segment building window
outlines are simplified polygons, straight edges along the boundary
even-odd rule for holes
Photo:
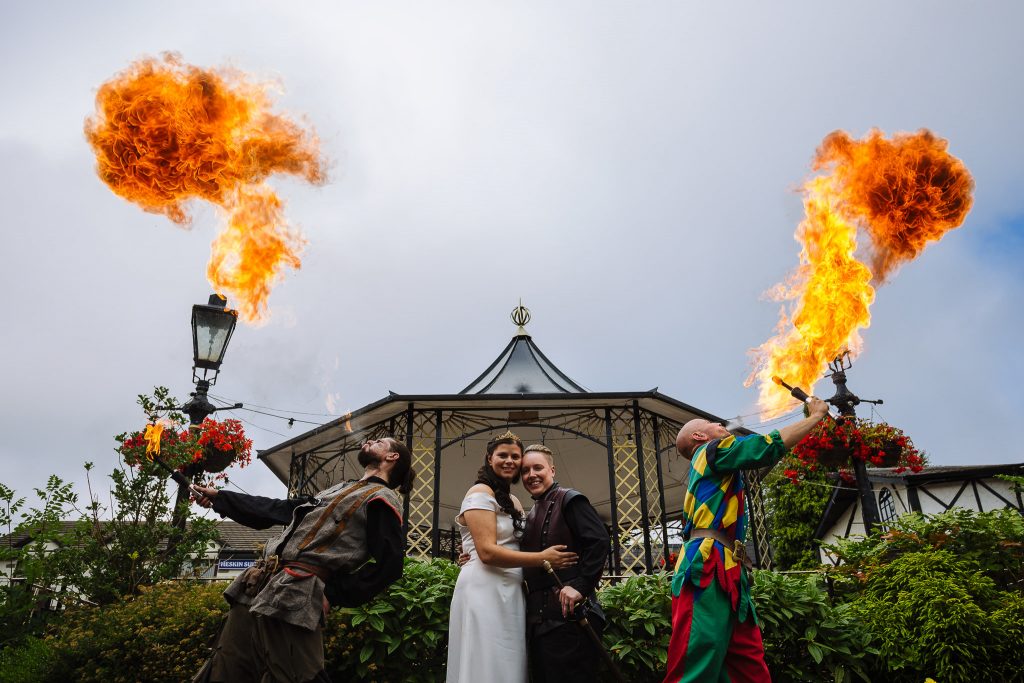
[[[880,520],[883,526],[888,527],[888,523],[896,519],[897,515],[892,494],[889,488],[883,487],[880,492],[878,498],[879,511],[880,515]]]

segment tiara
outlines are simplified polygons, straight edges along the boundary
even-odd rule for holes
[[[510,439],[516,441],[521,441],[521,439],[509,429],[504,433],[494,438],[495,441]]]

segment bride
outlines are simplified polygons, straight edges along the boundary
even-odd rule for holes
[[[478,472],[476,481],[464,498],[457,521],[461,534],[463,550],[470,557],[459,573],[451,605],[446,683],[466,683],[484,681],[491,683],[527,683],[525,628],[525,607],[522,589],[522,567],[539,567],[547,560],[556,569],[572,566],[578,560],[575,553],[564,552],[565,545],[552,546],[540,552],[519,552],[519,539],[523,530],[524,518],[522,506],[510,492],[510,485],[519,482],[523,445],[518,436],[509,431],[488,442],[484,464]]]

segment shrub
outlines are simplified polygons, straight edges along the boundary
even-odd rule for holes
[[[761,624],[767,662],[774,681],[852,681],[854,675],[869,681],[868,673],[876,664],[878,650],[871,645],[871,633],[856,619],[848,605],[832,606],[818,576],[794,577],[767,571],[755,571],[754,576],[754,597]]]
[[[84,608],[68,612],[55,634],[47,638],[55,654],[54,668],[48,680],[84,683],[135,683],[139,681],[175,683],[190,679],[208,655],[208,644],[220,626],[226,607],[222,594],[223,584],[201,585],[185,582],[166,582],[143,589],[138,596],[98,608]]]
[[[23,683],[46,680],[53,665],[54,654],[50,643],[30,635],[17,645],[0,650],[0,683]]]
[[[945,550],[959,557],[976,563],[978,569],[995,582],[997,588],[1019,587],[1024,579],[1024,518],[1017,510],[1007,509],[984,512],[977,512],[962,508],[954,508],[946,512],[925,517],[919,514],[905,515],[889,523],[888,531],[865,538],[841,539],[834,544],[823,546],[842,563],[836,570],[838,577],[856,583],[858,575],[867,574],[904,554],[934,550]]]
[[[429,682],[443,680],[447,655],[447,638],[450,604],[459,569],[455,564],[443,559],[420,561],[406,558],[403,576],[374,600],[357,608],[332,610],[324,635],[328,674],[335,680]]]
[[[1016,671],[1017,677],[1024,668],[1024,658],[1015,645],[1008,647],[1007,634],[1024,632],[1024,615],[1019,594],[999,591],[992,579],[978,571],[979,566],[973,559],[959,557],[944,549],[904,554],[864,576],[861,594],[851,605],[854,611],[878,636],[889,680],[919,680],[925,674],[942,681],[1013,680],[1009,677],[992,676],[996,670]]]
[[[814,533],[824,510],[831,491],[826,473],[823,469],[805,470],[798,481],[791,481],[789,475],[799,466],[793,456],[787,456],[766,481],[766,495],[774,562],[782,569],[817,569],[820,564]]]
[[[605,586],[597,596],[608,620],[603,636],[604,645],[628,681],[638,683],[650,681],[654,682],[663,680],[667,661],[667,649],[671,630],[669,577],[664,574],[634,576],[615,585]]]

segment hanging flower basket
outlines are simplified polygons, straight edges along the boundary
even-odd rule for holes
[[[816,459],[817,463],[822,467],[826,469],[832,470],[847,466],[849,465],[854,452],[852,448],[840,446],[824,449],[817,452]]]
[[[203,457],[201,463],[203,471],[213,473],[220,472],[227,468],[234,461],[237,456],[236,452],[233,448],[227,449],[222,449],[212,444],[207,444],[203,450]]]
[[[925,463],[924,455],[915,448],[912,441],[900,429],[884,423],[874,423],[859,419],[849,419],[841,421],[823,420],[800,442],[791,450],[802,468],[811,471],[819,469],[834,471],[850,468],[856,459],[874,467],[895,467],[899,473],[908,469],[915,472],[920,471]],[[787,471],[786,476],[795,482],[799,477],[799,471]]]
[[[221,421],[206,419],[201,425],[177,431],[183,425],[173,424],[154,430],[152,424],[148,429],[119,436],[119,450],[128,465],[141,466],[152,459],[149,453],[157,455],[169,465],[176,468],[190,478],[201,472],[218,473],[233,465],[246,466],[251,460],[252,441],[246,437],[240,421],[228,419]],[[147,440],[147,434],[158,435]]]
[[[875,455],[868,458],[871,464],[877,467],[898,467],[903,454],[903,447],[893,443],[882,446]]]
[[[248,464],[251,459],[252,440],[246,438],[241,423],[237,420],[227,419],[219,422],[208,418],[198,428],[196,442],[198,448],[193,459],[194,463],[206,472],[213,473],[221,472],[229,466],[236,463],[243,465]]]

